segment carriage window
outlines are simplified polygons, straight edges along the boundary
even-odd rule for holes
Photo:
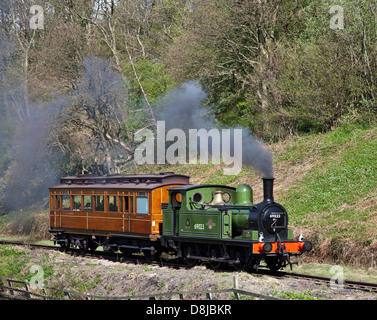
[[[85,195],[87,196],[83,196],[84,210],[87,211],[91,211],[93,206],[92,205],[92,196]]]
[[[123,212],[123,198],[121,195],[119,198],[119,204],[120,212]]]
[[[56,203],[56,209],[60,209],[61,207],[61,197],[60,195],[56,195],[56,200],[55,205]]]
[[[62,209],[65,210],[70,210],[70,196],[68,195],[63,195],[62,198]]]
[[[75,195],[77,196],[72,196],[73,202],[73,210],[81,210],[81,196],[79,196]]]
[[[50,198],[50,210],[54,210],[55,208],[55,196],[51,195]]]
[[[95,211],[104,211],[104,196],[94,196],[95,206]]]
[[[137,204],[137,213],[142,213],[147,214],[148,212],[148,197],[142,196],[138,196],[137,198],[136,196]]]
[[[133,213],[133,206],[134,208],[133,201],[133,196],[124,196],[124,210],[125,212],[129,212]]]
[[[130,212],[133,213],[134,211],[134,197],[132,196],[129,197],[130,201]]]
[[[108,211],[115,212],[117,212],[118,211],[117,196],[108,196]]]

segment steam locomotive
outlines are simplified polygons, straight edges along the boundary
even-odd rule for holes
[[[263,188],[264,198],[261,203],[253,204],[253,194],[250,186],[242,185],[236,188],[222,185],[193,185],[189,183],[189,177],[168,172],[145,175],[117,175],[102,177],[87,175],[62,178],[59,185],[50,188],[50,231],[54,236],[53,241],[66,250],[72,247],[77,247],[83,251],[94,250],[100,245],[106,251],[121,251],[127,260],[133,253],[143,253],[146,258],[155,259],[166,253],[170,254],[171,259],[183,260],[190,267],[200,262],[207,262],[214,270],[225,264],[231,265],[237,270],[250,270],[265,266],[272,270],[277,270],[293,264],[290,257],[300,255],[312,249],[312,244],[300,235],[298,240],[294,240],[292,230],[288,230],[288,215],[284,207],[273,201],[273,178],[263,178]]]

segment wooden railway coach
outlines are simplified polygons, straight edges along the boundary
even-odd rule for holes
[[[168,202],[168,189],[172,187],[189,184],[189,176],[179,175],[170,172],[156,174],[134,175],[117,175],[105,176],[82,175],[60,178],[60,184],[49,188],[50,196],[50,227],[49,231],[55,235],[54,241],[58,243],[64,248],[68,248],[73,245],[83,249],[94,249],[101,244],[105,250],[121,250],[124,254],[139,250],[146,252],[157,250],[159,236],[162,231],[162,223],[163,219],[161,207],[161,203]]]

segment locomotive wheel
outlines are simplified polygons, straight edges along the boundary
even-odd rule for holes
[[[160,259],[163,252],[162,248],[158,248],[156,249],[155,250],[154,259],[156,260]]]
[[[195,245],[189,245],[184,248],[184,258],[186,263],[190,268],[195,266],[196,264],[197,266],[198,260],[196,259],[190,259],[190,256],[196,255],[196,249]]]
[[[282,259],[275,257],[269,258],[271,257],[266,257],[265,262],[266,260],[267,267],[272,271],[278,271],[282,266]]]
[[[214,259],[221,258],[223,255],[223,251],[221,246],[217,245],[211,245],[209,249],[209,257]],[[212,269],[219,269],[222,264],[223,263],[219,261],[209,260],[210,265]]]
[[[241,271],[245,270],[248,265],[249,259],[248,250],[247,248],[239,247],[234,247],[233,250],[232,254],[232,258],[233,260],[237,260],[240,262],[238,263],[234,263],[234,265],[233,266],[236,271]]]

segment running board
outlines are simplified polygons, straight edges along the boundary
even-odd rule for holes
[[[122,248],[137,250],[141,250],[144,251],[146,250],[155,251],[155,248],[153,247],[143,247],[131,245],[110,245],[112,246]]]

